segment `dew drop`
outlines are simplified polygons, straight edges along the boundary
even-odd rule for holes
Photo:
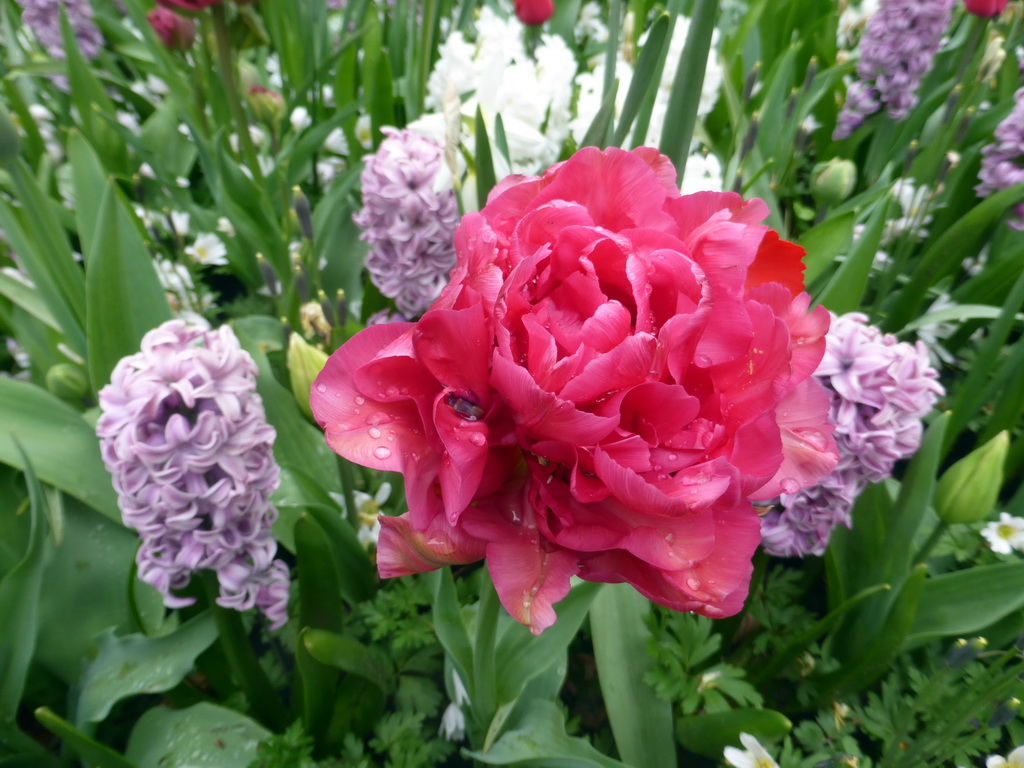
[[[664,467],[660,464],[653,464],[652,467],[656,472],[661,472],[663,468]]]
[[[700,590],[701,586],[700,580],[694,577],[689,577],[686,581],[687,587],[691,590],[695,591]]]
[[[795,493],[800,487],[800,483],[796,480],[792,478],[786,478],[781,481],[781,488],[784,493]]]
[[[376,427],[371,427],[368,431],[369,436],[374,439],[379,439],[382,434],[380,429]]]
[[[703,367],[707,367],[711,365],[711,358],[707,355],[702,354],[694,356],[694,361],[698,366]]]
[[[674,462],[678,460],[678,455],[674,453],[670,453],[667,457],[668,461]]]
[[[318,392],[322,394],[326,392],[327,390],[326,386],[323,384],[318,384],[316,388]]]
[[[665,542],[672,543],[674,540],[674,534],[672,533],[667,533],[664,538]]]
[[[384,460],[390,458],[392,451],[388,448],[382,446],[374,449],[373,454],[377,459]]]
[[[470,433],[469,439],[471,443],[479,447],[485,445],[487,441],[483,434],[476,432]]]

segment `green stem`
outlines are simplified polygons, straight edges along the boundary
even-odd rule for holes
[[[354,477],[351,463],[343,458],[338,457],[338,464],[342,487],[343,496],[346,508],[346,518],[354,530],[358,531],[360,524],[354,494]]]
[[[912,563],[920,563],[924,562],[934,547],[946,532],[949,528],[949,524],[941,520],[932,531],[928,538],[917,553]]]
[[[218,631],[218,638],[233,676],[245,695],[253,714],[265,725],[277,731],[282,731],[289,722],[287,712],[263,669],[250,643],[240,615],[237,611],[221,607],[215,602],[220,591],[215,575],[208,571],[202,574],[203,584]]]
[[[474,643],[473,668],[474,694],[472,704],[473,712],[485,734],[496,709],[495,646],[496,632],[500,603],[489,573],[483,572]]]
[[[251,139],[248,122],[241,99],[237,84],[231,46],[227,27],[226,12],[222,3],[211,7],[213,17],[215,38],[219,68],[227,100],[235,121],[241,153],[256,182],[262,184],[263,179],[256,151]]]

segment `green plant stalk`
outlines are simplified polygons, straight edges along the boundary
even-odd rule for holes
[[[346,507],[346,518],[352,526],[354,530],[359,531],[359,524],[358,510],[355,503],[354,490],[354,477],[351,463],[347,460],[339,456],[337,461],[342,487],[343,496]]]
[[[940,520],[931,533],[928,538],[916,554],[912,562],[915,563],[920,563],[924,562],[934,547],[946,532],[949,528],[949,523]]]
[[[215,575],[210,570],[201,573],[203,586],[218,629],[218,639],[234,678],[244,693],[254,715],[267,726],[276,731],[282,731],[290,721],[285,709],[250,644],[239,612],[221,607],[216,601],[219,591]]]
[[[485,733],[496,710],[497,692],[495,670],[495,646],[497,622],[500,608],[500,603],[492,579],[486,571],[480,574],[482,578],[473,653],[473,671],[474,693],[472,707],[481,729]]]
[[[213,16],[215,41],[219,68],[225,92],[235,123],[242,155],[258,185],[262,184],[263,178],[256,151],[249,132],[249,124],[242,103],[235,74],[235,66],[227,27],[226,12],[223,4],[216,4],[211,9]]]

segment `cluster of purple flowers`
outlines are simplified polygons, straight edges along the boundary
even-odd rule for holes
[[[375,154],[367,158],[365,168],[361,174],[363,207],[355,217],[356,224],[363,230],[361,238],[371,245],[365,263],[372,280],[384,296],[395,299],[399,312],[411,318],[421,315],[438,296],[455,264],[454,233],[459,217],[454,191],[435,192],[434,184],[442,164],[442,147],[427,139],[407,130],[383,129],[387,136]]]
[[[1024,87],[1016,91],[1014,108],[994,131],[995,141],[984,148],[982,164],[979,173],[980,184],[975,187],[976,194],[983,197],[1024,182],[1024,168],[1021,164],[1024,159]],[[1024,230],[1024,203],[1014,207],[1015,218],[1009,221],[1009,225],[1015,229]]]
[[[840,524],[851,526],[850,513],[857,496],[869,482],[878,482],[890,476],[896,462],[914,454],[921,443],[922,419],[945,392],[937,380],[938,372],[931,366],[923,342],[911,346],[867,323],[865,314],[851,313],[834,319],[826,339],[826,353],[815,375],[833,395],[830,414],[840,458],[836,470],[817,485],[781,496],[779,504],[762,520],[762,541],[767,552],[781,556],[823,554],[833,529]]]
[[[953,0],[881,0],[879,9],[869,20],[860,43],[857,70],[858,81],[849,88],[846,101],[833,136],[837,140],[848,138],[863,122],[866,117],[885,106],[889,115],[896,121],[904,119],[917,102],[916,92],[921,80],[931,69],[934,57],[951,22]]]
[[[269,529],[278,515],[268,498],[279,482],[279,469],[271,452],[276,431],[267,424],[261,399],[256,392],[256,366],[227,325],[211,332],[175,319],[144,335],[141,352],[121,360],[113,371],[111,383],[98,393],[102,413],[97,426],[103,459],[111,473],[125,524],[139,532],[142,542],[137,558],[140,579],[160,590],[168,607],[187,605],[194,601],[172,594],[188,584],[193,573],[201,569],[215,570],[220,585],[219,605],[242,611],[258,605],[276,629],[287,620],[289,577],[287,565],[274,559],[277,543]]]
[[[25,25],[32,29],[36,37],[51,57],[63,60],[65,53],[60,23],[60,12],[63,7],[82,53],[86,58],[93,58],[98,54],[103,42],[102,36],[93,19],[93,12],[88,0],[18,0],[23,7],[22,20]]]

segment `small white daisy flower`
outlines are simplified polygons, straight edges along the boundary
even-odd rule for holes
[[[185,248],[185,253],[200,264],[221,266],[229,264],[226,257],[227,250],[225,245],[217,235],[212,233],[200,233],[193,244]]]
[[[992,756],[988,757],[985,764],[986,768],[1024,768],[1024,746],[1020,746],[1015,749],[1005,758],[998,756]]]
[[[982,529],[981,534],[988,542],[991,549],[1000,554],[1009,554],[1014,550],[1024,551],[1024,518],[1016,517],[1003,512],[998,522],[990,522]],[[1024,750],[1024,746],[1019,749]]]
[[[779,768],[778,764],[751,734],[741,733],[740,740],[746,750],[740,750],[734,747],[725,747],[724,756],[727,763],[737,768]]]

